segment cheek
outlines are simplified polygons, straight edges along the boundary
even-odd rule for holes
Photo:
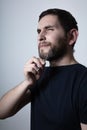
[[[46,37],[47,41],[54,43],[57,41],[58,41],[59,37],[59,35],[55,34],[50,34],[52,35],[47,35]]]
[[[48,41],[52,43],[53,44],[54,44],[58,43],[59,39],[59,36],[53,35],[50,37],[48,37]]]

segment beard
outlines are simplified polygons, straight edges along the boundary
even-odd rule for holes
[[[50,48],[48,52],[44,52],[44,49],[40,50],[38,47],[39,57],[41,58],[51,62],[52,61],[60,59],[67,54],[67,48],[68,42],[67,44],[67,39],[65,36],[64,38],[60,38],[56,44],[54,45],[53,46],[51,42],[46,43],[49,44]]]

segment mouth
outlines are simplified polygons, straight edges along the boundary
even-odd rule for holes
[[[47,43],[40,43],[39,46],[39,48],[45,48],[49,46],[51,46]]]
[[[49,46],[49,45],[42,44],[44,45],[40,45],[39,48],[45,48]]]

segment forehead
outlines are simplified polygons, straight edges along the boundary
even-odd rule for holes
[[[55,15],[47,15],[43,17],[42,17],[38,23],[38,28],[44,28],[46,26],[58,26],[59,25],[59,21],[57,16]]]

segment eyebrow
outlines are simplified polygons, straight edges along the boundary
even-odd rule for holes
[[[47,26],[43,27],[46,29],[56,27],[53,25],[49,25]]]

